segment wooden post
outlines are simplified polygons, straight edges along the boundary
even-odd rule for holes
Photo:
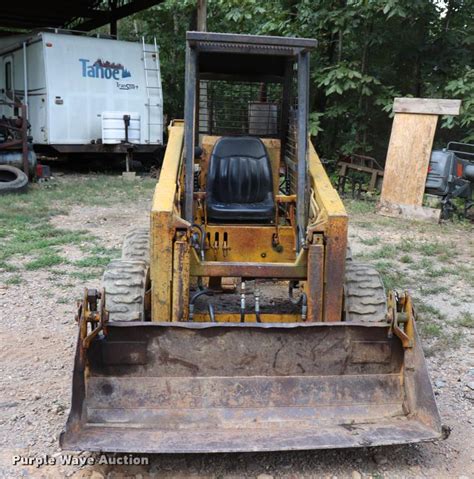
[[[197,3],[197,30],[200,31],[207,31],[207,0],[198,0]]]
[[[428,213],[422,208],[422,204],[426,180],[436,126],[439,115],[459,115],[461,100],[407,98],[395,98],[393,109],[395,113],[385,167],[383,185],[378,210],[380,214],[391,216],[406,216],[418,219],[426,217]],[[428,217],[433,215],[429,212]]]
[[[117,0],[109,0],[110,16],[110,34],[115,37],[117,37],[117,18],[116,14],[117,4]]]

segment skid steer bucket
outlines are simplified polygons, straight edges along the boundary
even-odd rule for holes
[[[404,349],[397,336],[389,337],[388,326],[350,323],[277,324],[253,323],[135,323],[109,324],[106,338],[97,336],[86,350],[78,349],[74,371],[72,409],[60,443],[64,449],[117,452],[164,453],[186,453],[318,449],[398,444],[432,440],[441,437],[441,426],[420,343],[415,333],[414,347]]]

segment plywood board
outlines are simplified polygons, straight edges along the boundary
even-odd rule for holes
[[[414,98],[413,98],[395,98],[393,108],[394,113],[409,113],[422,114],[445,115],[459,115],[460,112],[461,100],[445,99]]]
[[[384,178],[380,200],[381,204],[410,205],[421,206],[422,204],[429,161],[438,117],[434,115],[397,113],[394,118],[384,174]]]

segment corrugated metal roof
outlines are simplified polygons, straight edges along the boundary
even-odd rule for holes
[[[164,0],[111,0],[107,1],[97,0],[69,0],[65,2],[61,0],[43,0],[36,2],[32,2],[20,0],[3,0],[0,4],[0,35],[16,33],[23,31],[50,27],[71,29],[83,31],[89,31],[162,2]]]

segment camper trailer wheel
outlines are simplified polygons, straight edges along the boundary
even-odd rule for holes
[[[368,265],[359,263],[352,261],[346,261],[346,274],[344,286],[344,304],[345,320],[353,322],[385,322],[387,318],[387,298],[384,286],[380,275],[375,269]]]
[[[127,260],[141,260],[149,264],[150,259],[150,231],[148,227],[141,228],[137,228],[129,231],[125,236],[122,247],[122,259]]]
[[[148,281],[148,265],[145,261],[135,260],[126,260],[122,259],[113,261],[109,264],[104,272],[103,279],[103,286],[106,297],[106,307],[109,313],[109,322],[120,322],[145,321],[145,293]]]
[[[26,190],[28,183],[28,177],[24,172],[17,168],[12,166],[6,165],[0,165],[0,194],[11,193],[18,193],[23,192]]]

